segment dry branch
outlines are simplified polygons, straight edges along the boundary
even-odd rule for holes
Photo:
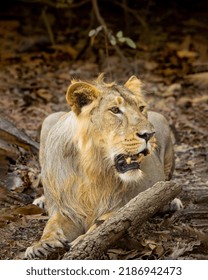
[[[0,118],[0,186],[5,184],[5,182],[8,170],[9,163],[9,159],[11,159],[16,160],[19,156],[19,151],[17,147],[18,146],[30,151],[34,153],[38,153],[39,148],[39,144],[31,139],[27,134],[20,130],[16,128],[17,127],[10,122],[2,118]]]
[[[139,227],[149,218],[157,212],[164,206],[174,198],[178,195],[181,190],[180,186],[173,182],[162,182],[162,181],[155,184],[154,186],[143,192],[134,198],[117,212],[112,218],[110,218],[97,228],[93,231],[84,237],[76,246],[72,247],[70,251],[65,254],[64,259],[81,259],[79,260],[88,259],[101,259],[103,255],[111,245],[112,245],[127,233],[132,233],[137,232]]]
[[[39,144],[31,139],[27,134],[20,130],[16,128],[17,127],[10,122],[5,119],[1,118],[0,119],[0,140],[2,140],[10,144],[16,145],[22,147],[27,150],[37,153],[39,149]]]

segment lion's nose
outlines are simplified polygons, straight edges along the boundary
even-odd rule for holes
[[[147,143],[150,139],[155,133],[156,132],[145,132],[143,133],[137,133],[137,136],[140,138],[146,139],[145,140]]]

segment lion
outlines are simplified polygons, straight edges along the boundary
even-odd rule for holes
[[[147,110],[147,105],[143,97],[141,81],[134,75],[123,85],[119,85],[115,82],[105,83],[102,75],[92,82],[73,80],[66,93],[66,99],[71,108],[71,112],[61,112],[53,113],[44,120],[42,127],[40,141],[40,154],[41,176],[49,218],[42,235],[40,241],[28,248],[25,254],[26,258],[42,258],[58,247],[63,247],[67,248],[78,241],[104,221],[110,217],[136,195],[150,187],[157,182],[171,179],[174,167],[174,154],[170,128],[166,119],[161,114]],[[181,207],[179,200],[174,203],[176,209]]]

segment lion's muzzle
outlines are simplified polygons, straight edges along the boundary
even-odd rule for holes
[[[144,157],[149,154],[152,149],[151,145],[149,145],[150,139],[152,138],[154,139],[153,135],[156,133],[153,131],[146,131],[142,133],[136,133],[137,137],[143,140],[143,145],[142,143],[143,148],[140,147],[140,151],[135,154],[136,150],[138,151],[138,145],[134,138],[133,138],[129,140],[125,139],[127,141],[129,141],[123,145],[124,149],[129,152],[116,155],[115,155],[114,159],[116,170],[120,173],[125,173],[128,171],[133,170],[140,169],[140,164]]]

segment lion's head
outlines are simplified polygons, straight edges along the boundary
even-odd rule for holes
[[[154,128],[147,118],[147,110],[145,102],[141,92],[141,82],[137,77],[133,76],[122,86],[112,83],[108,84],[103,81],[103,77],[101,75],[98,79],[91,83],[83,82],[74,80],[68,89],[66,98],[76,116],[78,126],[77,133],[77,143],[81,153],[85,154],[84,160],[88,160],[92,165],[96,156],[95,164],[101,164],[103,168],[107,167],[114,170],[115,175],[126,181],[134,181],[141,177],[140,164],[145,156],[149,154],[155,146]]]

